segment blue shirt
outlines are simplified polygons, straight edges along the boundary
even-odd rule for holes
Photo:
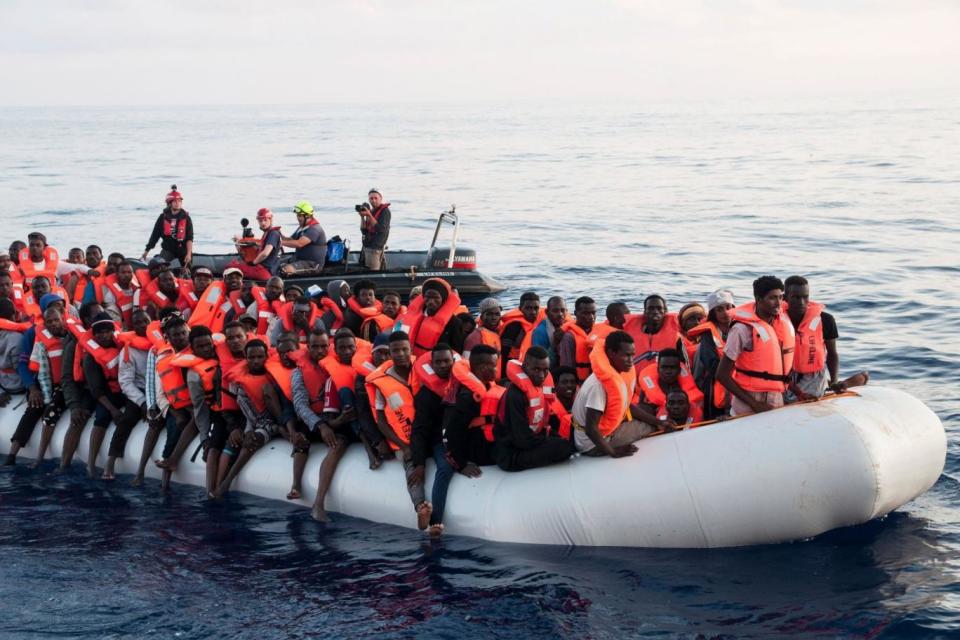
[[[280,232],[274,229],[270,229],[266,233],[263,241],[261,245],[261,250],[265,248],[269,245],[274,247],[270,255],[265,259],[260,264],[269,271],[271,275],[275,275],[279,266],[281,251],[281,236]]]

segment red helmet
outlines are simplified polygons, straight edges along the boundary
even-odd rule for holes
[[[177,187],[175,184],[171,186],[171,192],[166,195],[165,203],[170,204],[174,200],[182,200],[183,198],[181,193],[177,191]]]
[[[273,217],[272,211],[267,208],[262,208],[258,210],[256,218],[260,220]]]

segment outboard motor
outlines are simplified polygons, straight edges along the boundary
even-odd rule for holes
[[[454,255],[452,268],[458,270],[464,270],[475,271],[477,268],[477,262],[476,251],[465,247],[457,246]],[[450,255],[450,246],[433,246],[427,254],[426,267],[433,269],[447,269]]]

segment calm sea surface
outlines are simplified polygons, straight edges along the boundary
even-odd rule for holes
[[[289,208],[300,198],[311,199],[327,232],[359,240],[354,205],[375,185],[393,205],[392,248],[425,248],[437,214],[454,202],[463,219],[463,241],[478,250],[480,269],[510,286],[501,299],[513,306],[523,290],[626,301],[635,309],[648,293],[660,292],[674,310],[724,285],[745,299],[756,275],[801,273],[838,318],[843,372],[869,368],[874,380],[916,394],[942,418],[950,438],[945,474],[930,492],[881,521],[793,544],[748,549],[699,551],[539,548],[454,539],[431,542],[413,532],[344,517],[324,528],[288,505],[238,495],[219,505],[205,504],[199,489],[177,486],[170,495],[72,477],[58,480],[22,468],[0,474],[0,637],[448,637],[663,636],[956,637],[960,631],[960,375],[960,257],[960,99],[941,96],[926,99],[783,103],[348,107],[259,107],[0,110],[0,197],[4,246],[38,228],[61,250],[92,243],[138,256],[171,183],[177,183],[198,229],[197,251],[224,251],[242,218],[268,205],[288,228],[296,225]]]

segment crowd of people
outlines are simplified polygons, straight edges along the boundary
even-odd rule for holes
[[[738,305],[730,290],[719,289],[673,313],[662,296],[648,295],[639,314],[620,301],[607,305],[603,322],[592,297],[576,298],[571,316],[565,300],[526,291],[507,313],[496,298],[483,299],[476,317],[463,304],[456,290],[442,278],[427,279],[405,304],[395,291],[378,291],[373,280],[337,281],[313,294],[286,283],[270,269],[251,278],[240,266],[228,266],[219,278],[206,267],[172,269],[168,258],[190,265],[190,240],[179,254],[167,249],[142,268],[115,252],[104,258],[99,246],[70,250],[65,261],[38,231],[0,255],[0,407],[20,393],[27,397],[5,464],[11,466],[41,424],[36,466],[44,460],[60,416],[70,413],[57,473],[67,471],[85,431],[89,442],[87,473],[93,477],[109,425],[115,425],[100,478],[114,480],[116,460],[125,456],[130,433],[142,419],[148,426],[133,482],[140,485],[163,435],[162,453],[152,462],[162,470],[162,487],[167,487],[183,456],[204,456],[208,497],[222,498],[248,461],[272,438],[286,438],[292,447],[290,500],[303,499],[302,475],[313,444],[325,444],[312,515],[325,521],[324,501],[338,464],[349,445],[362,445],[372,471],[385,464],[402,463],[414,519],[434,536],[442,533],[447,487],[455,472],[476,479],[487,464],[514,472],[561,463],[575,455],[621,457],[635,454],[640,439],[707,421],[765,411],[867,383],[867,373],[840,380],[836,320],[810,297],[810,284],[802,277],[759,276],[753,283],[753,299]],[[426,495],[426,460],[435,461],[431,495]],[[190,228],[172,222],[166,231],[187,239]],[[293,208],[299,219],[307,214],[303,201]]]

